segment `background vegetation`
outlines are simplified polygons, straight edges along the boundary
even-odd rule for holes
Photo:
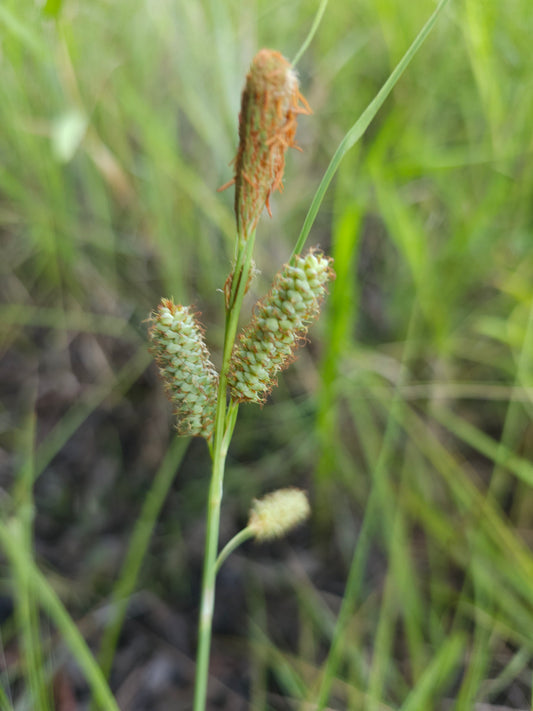
[[[246,546],[226,562],[219,580],[213,656],[211,708],[314,709],[313,701],[335,709],[530,709],[533,665],[533,202],[532,137],[533,17],[528,0],[453,0],[361,141],[346,156],[309,239],[335,256],[337,279],[311,343],[263,409],[243,405],[229,462],[222,530],[223,543],[244,523],[251,497],[290,483],[309,489],[314,508],[311,523],[281,544]],[[0,7],[0,293],[0,399],[1,541],[6,554],[1,570],[2,709],[85,709],[89,697],[84,660],[73,661],[48,592],[56,592],[95,651],[105,627],[119,619],[121,594],[136,584],[113,665],[111,686],[122,709],[189,708],[209,460],[205,443],[173,441],[170,412],[146,348],[146,318],[163,295],[198,306],[216,359],[222,342],[222,284],[229,269],[233,238],[232,191],[215,193],[231,177],[240,93],[251,57],[264,45],[293,57],[310,27],[317,4],[308,0],[129,0],[3,1]],[[288,158],[284,194],[273,197],[273,218],[259,224],[256,259],[259,270],[250,306],[291,251],[315,190],[338,142],[371,100],[435,7],[433,0],[408,3],[391,0],[331,1],[317,35],[299,65],[302,89],[315,115],[301,118],[297,138],[304,151]],[[36,584],[35,563],[45,575]]]

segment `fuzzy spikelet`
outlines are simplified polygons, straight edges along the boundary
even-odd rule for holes
[[[305,520],[310,514],[310,506],[305,492],[296,488],[287,488],[275,491],[258,500],[254,499],[249,518],[248,526],[252,531],[257,541],[264,541],[282,537],[293,528]]]
[[[151,318],[152,325],[149,332],[151,343],[151,351],[158,365],[167,395],[174,406],[177,419],[176,429],[180,436],[201,436],[207,439],[211,436],[215,419],[218,383],[218,374],[209,359],[209,353],[204,341],[202,328],[188,307],[174,304],[172,300],[163,299]]]
[[[327,282],[335,276],[330,264],[332,259],[312,249],[304,256],[296,255],[294,266],[287,265],[276,275],[270,293],[256,305],[253,319],[241,334],[233,353],[228,378],[232,398],[239,402],[264,402],[270,391],[276,383],[276,374],[287,367],[294,358],[294,350],[304,341],[308,324],[318,317],[321,302],[325,295]]]
[[[300,93],[297,77],[289,62],[278,52],[263,48],[253,59],[242,96],[239,120],[239,147],[235,162],[235,205],[238,233],[246,239],[255,228],[264,205],[270,212],[269,199],[272,192],[278,188],[281,192],[286,148],[296,147],[295,138],[298,114],[311,112],[307,103]]]

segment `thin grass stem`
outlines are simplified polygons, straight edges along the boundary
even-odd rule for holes
[[[415,306],[412,313],[406,338],[406,347],[403,354],[400,373],[390,405],[389,414],[383,439],[373,475],[373,485],[369,500],[366,506],[357,544],[355,548],[350,566],[346,587],[334,631],[329,653],[323,668],[320,684],[316,698],[316,711],[324,711],[341,658],[341,654],[346,632],[359,595],[363,578],[363,573],[367,560],[375,521],[379,518],[378,513],[384,504],[390,508],[391,502],[385,490],[388,464],[400,428],[398,421],[398,412],[402,403],[401,389],[407,374],[407,365],[414,342],[413,335],[417,321],[417,311]],[[390,509],[385,515],[391,517]]]
[[[328,3],[328,0],[321,0],[318,7],[310,30],[304,41],[292,61],[292,65],[295,66],[309,46],[320,25]]]
[[[105,677],[109,676],[118,639],[125,617],[129,599],[134,590],[143,561],[158,517],[190,440],[175,437],[155,477],[152,485],[145,499],[144,504],[130,539],[128,550],[117,582],[114,588],[112,599],[113,618],[103,634],[99,657],[100,666]]]
[[[379,110],[431,31],[448,0],[440,0],[437,7],[375,97],[343,138],[331,160],[318,187],[307,214],[301,231],[291,256],[291,263],[293,263],[295,255],[301,253],[319,210],[327,190],[344,156],[362,136]]]
[[[198,644],[195,682],[194,711],[205,711],[206,706],[209,659],[212,631],[212,623],[215,599],[216,567],[219,537],[220,517],[226,456],[238,413],[238,405],[232,402],[227,406],[227,375],[238,326],[238,319],[252,267],[252,254],[255,237],[255,230],[246,241],[238,240],[241,246],[236,258],[226,313],[223,353],[223,360],[220,373],[216,416],[212,449],[212,471],[208,497],[206,521],[206,536],[201,599],[198,632]]]
[[[119,708],[108,686],[100,668],[94,658],[81,634],[58,597],[44,576],[20,545],[19,536],[13,531],[11,527],[0,521],[0,542],[11,563],[24,569],[31,589],[38,598],[43,609],[50,617],[57,627],[83,672],[99,707],[105,711],[119,711]]]
[[[0,688],[0,711],[13,711],[13,706],[1,685]]]
[[[81,425],[102,403],[106,399],[112,394],[125,394],[151,363],[153,359],[145,347],[140,347],[117,375],[104,384],[95,387],[87,397],[80,401],[76,401],[74,405],[69,409],[38,448],[35,455],[35,479],[42,473],[61,449]]]
[[[248,526],[239,532],[227,543],[219,554],[216,561],[216,571],[217,573],[230,554],[246,541],[253,537],[253,532]]]
[[[23,665],[32,704],[41,711],[47,711],[52,707],[46,677],[40,637],[40,625],[36,598],[28,574],[28,568],[17,559],[11,559],[11,566],[15,595],[15,611],[18,627],[21,631],[23,654]],[[16,517],[12,531],[18,536],[19,544],[29,559],[33,559],[33,530],[34,516],[33,485],[35,474],[34,449],[35,427],[35,415],[33,411],[27,419],[27,424],[22,433],[20,449],[24,457],[13,492],[16,505]]]

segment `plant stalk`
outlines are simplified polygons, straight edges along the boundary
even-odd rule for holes
[[[237,255],[229,299],[226,312],[223,358],[219,381],[217,408],[214,431],[214,439],[211,451],[212,461],[212,470],[207,507],[206,524],[206,534],[201,601],[199,618],[197,658],[195,684],[194,711],[206,711],[207,687],[215,593],[220,517],[226,456],[236,420],[238,405],[232,402],[227,405],[227,378],[233,346],[237,331],[239,314],[251,271],[253,246],[255,237],[255,230],[246,241],[240,240],[241,247]]]
[[[13,521],[6,523],[0,521],[0,544],[12,564],[24,569],[33,594],[38,595],[40,605],[56,625],[86,678],[98,706],[106,711],[119,711],[118,706],[97,663],[80,632],[51,586],[20,543],[19,537],[13,531]]]
[[[224,547],[218,556],[216,563],[216,573],[219,570],[225,561],[234,550],[248,540],[253,537],[254,533],[250,527],[246,527],[237,533]]]

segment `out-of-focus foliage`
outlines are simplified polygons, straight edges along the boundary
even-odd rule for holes
[[[277,486],[296,484],[310,488],[313,513],[305,549],[287,573],[262,574],[268,554],[250,548],[247,590],[253,654],[249,660],[252,708],[276,707],[278,695],[315,702],[324,665],[333,673],[330,708],[474,709],[476,701],[529,708],[533,647],[532,485],[533,481],[533,91],[533,17],[528,0],[503,3],[453,0],[360,143],[348,154],[327,196],[309,240],[334,256],[336,274],[324,319],[313,330],[312,345],[286,375],[265,408],[242,407],[228,474],[226,534],[242,523],[251,498]],[[234,230],[232,190],[215,192],[232,177],[240,93],[250,59],[262,45],[293,57],[311,24],[317,3],[220,0],[48,1],[3,0],[0,6],[0,341],[0,436],[2,508],[17,520],[22,502],[35,504],[35,552],[61,576],[55,585],[66,601],[74,580],[78,609],[91,610],[108,598],[127,537],[167,448],[171,419],[146,352],[146,319],[162,295],[200,307],[215,360],[221,344],[224,281],[230,268]],[[431,0],[409,3],[392,0],[331,1],[313,43],[298,65],[302,90],[315,113],[300,118],[297,139],[304,152],[288,155],[284,194],[272,196],[273,218],[262,217],[257,234],[257,275],[249,304],[266,291],[274,273],[290,253],[315,190],[337,144],[380,87],[436,5]],[[207,480],[206,454],[192,448],[160,519],[141,585],[183,609],[193,601],[202,544],[195,523],[202,516]],[[37,480],[33,501],[27,476],[28,412],[37,415],[32,477]],[[229,632],[243,634],[242,609],[233,612]],[[279,591],[297,600],[296,614],[288,614]],[[337,663],[327,656],[333,639]],[[269,609],[279,626],[267,626]],[[228,591],[218,605],[231,604]]]

